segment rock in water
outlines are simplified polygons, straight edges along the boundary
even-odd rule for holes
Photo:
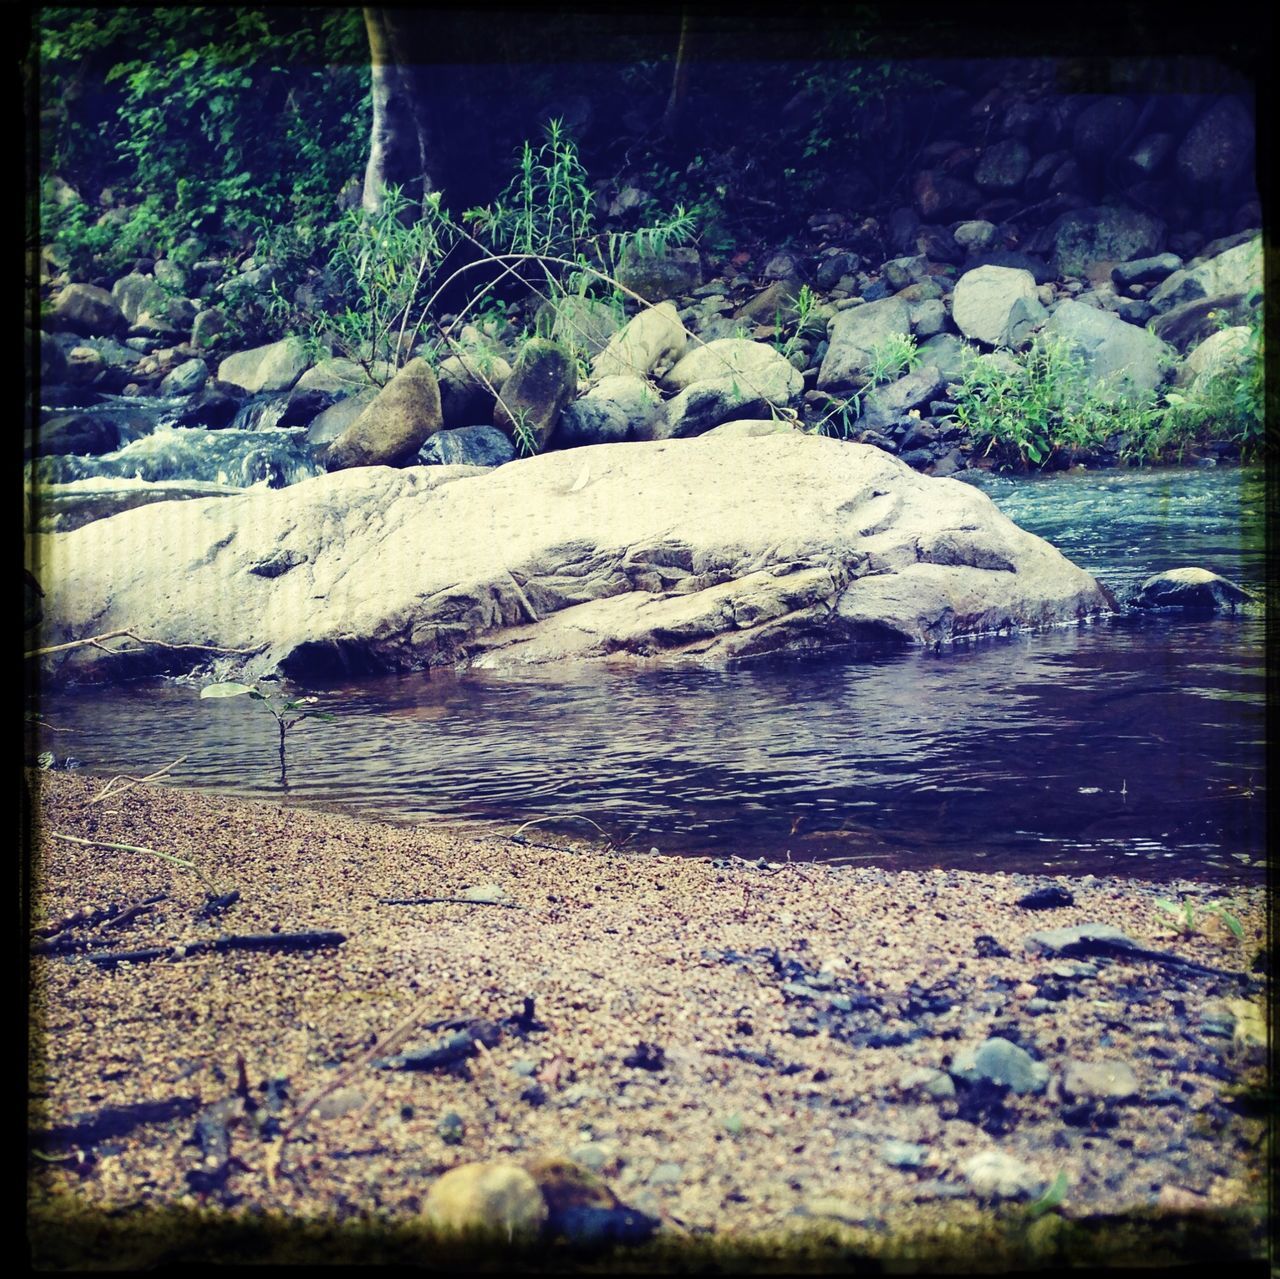
[[[1239,606],[1253,601],[1253,596],[1219,575],[1200,568],[1188,567],[1170,570],[1150,577],[1143,582],[1133,600],[1134,607],[1143,608],[1175,607],[1216,611],[1224,610],[1233,611]]]
[[[466,1164],[449,1170],[432,1184],[426,1197],[424,1212],[433,1225],[446,1232],[492,1234],[507,1239],[535,1237],[547,1216],[547,1206],[533,1176],[518,1165],[496,1162]]]
[[[707,661],[844,643],[941,644],[955,637],[1068,622],[1107,610],[1099,583],[1039,538],[1016,527],[982,492],[957,480],[925,478],[881,450],[792,431],[594,446],[519,460],[480,473],[465,467],[361,468],[215,501],[159,503],[50,538],[41,551],[50,582],[44,645],[128,626],[159,640],[257,650],[238,664],[241,675],[418,669],[468,660],[489,668],[600,657]],[[115,660],[92,648],[51,655],[46,671],[111,676]],[[300,566],[274,580],[255,576],[249,568],[284,550],[296,553]],[[153,668],[193,661],[189,653],[152,649]],[[574,488],[586,465],[590,482]]]

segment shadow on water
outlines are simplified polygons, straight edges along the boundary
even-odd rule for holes
[[[958,644],[938,655],[909,651],[766,660],[728,669],[619,669],[592,665],[509,677],[477,672],[377,678],[319,691],[337,722],[307,724],[289,736],[290,800],[354,808],[397,820],[500,823],[504,830],[545,815],[566,832],[595,834],[569,814],[589,816],[629,848],[862,862],[896,866],[1109,873],[1128,867],[1146,876],[1262,875],[1266,755],[1264,629],[1260,616],[1201,618],[1127,615],[1080,627]],[[1165,473],[986,482],[1000,506],[1112,585],[1124,590],[1150,571],[1185,564],[1204,565],[1257,589],[1263,576],[1260,480],[1248,473],[1182,472],[1183,488]],[[42,709],[60,731],[51,746],[99,770],[142,770],[189,752],[177,780],[248,796],[279,796],[274,721],[246,699],[202,703],[194,686],[169,683],[48,696]]]

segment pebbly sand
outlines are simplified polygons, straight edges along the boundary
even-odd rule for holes
[[[1233,1035],[1232,1001],[1265,1001],[1264,978],[1249,971],[1267,938],[1262,888],[1231,889],[1244,940],[1209,920],[1192,936],[1173,935],[1154,901],[1171,888],[1146,882],[797,865],[623,854],[530,830],[525,841],[412,828],[151,784],[93,803],[104,778],[28,773],[35,800],[30,871],[32,941],[102,944],[79,953],[31,957],[28,1231],[35,1263],[50,1268],[278,1256],[441,1262],[420,1224],[426,1189],[444,1170],[470,1161],[566,1155],[598,1173],[623,1203],[662,1222],[652,1243],[614,1251],[551,1254],[556,1265],[680,1269],[700,1249],[728,1249],[745,1268],[804,1256],[814,1269],[871,1256],[922,1269],[1229,1258],[1255,1265],[1266,1254],[1268,1110],[1263,1052]],[[961,1086],[955,1096],[932,1096],[910,1078],[941,1080],[963,1052],[995,1034],[1023,1046],[1050,1071],[1047,1089],[1021,1095]],[[1114,924],[1138,942],[1245,980],[1125,956],[1067,960],[1026,950],[1028,933],[1086,923]],[[235,935],[337,930],[346,941],[323,949],[206,952],[107,967],[89,957]],[[432,1069],[382,1069],[377,1059],[446,1041],[461,1018],[496,1022],[486,1046]],[[1129,1066],[1137,1089],[1117,1100],[1063,1089],[1073,1063]],[[974,1186],[964,1165],[987,1150],[1016,1160],[1025,1184],[1003,1196]],[[1070,891],[1075,904],[1039,911],[1016,905],[1020,895],[1053,882]],[[55,835],[142,847],[196,863],[200,873],[148,853],[70,842]],[[213,920],[196,918],[208,890],[241,895]],[[159,898],[119,926],[86,915]],[[460,897],[472,890],[499,901],[387,904],[385,898]],[[1028,1213],[1028,1204],[1057,1180],[1062,1202]]]

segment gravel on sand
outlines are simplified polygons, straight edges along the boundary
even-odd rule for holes
[[[1266,1063],[1255,1008],[1265,1006],[1263,889],[1231,887],[1229,905],[1245,937],[1203,910],[1193,935],[1177,935],[1155,901],[1177,890],[1136,880],[834,867],[626,854],[533,831],[524,841],[412,827],[149,784],[95,803],[101,779],[32,773],[31,941],[50,953],[32,954],[28,1196],[33,1219],[52,1223],[67,1206],[102,1214],[174,1207],[392,1225],[418,1218],[433,1180],[462,1163],[568,1156],[673,1235],[744,1239],[825,1225],[890,1236],[972,1218],[1060,1187],[1055,1220],[1146,1211],[1265,1212],[1267,1110],[1257,1104]],[[1210,970],[1113,953],[1053,954],[1025,944],[1033,931],[1108,924],[1140,944]],[[340,933],[341,943],[254,948],[185,947],[211,939]],[[974,1061],[1017,1061],[1027,1087],[975,1076]],[[1057,884],[1072,904],[1031,910],[1017,899]],[[1228,899],[1204,883],[1186,887],[1197,906]],[[137,962],[97,963],[105,953],[159,952]]]

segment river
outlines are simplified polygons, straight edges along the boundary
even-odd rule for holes
[[[1262,616],[1194,617],[1128,614],[1085,626],[956,644],[937,654],[915,651],[767,659],[727,669],[612,669],[591,665],[511,676],[477,672],[387,677],[313,690],[336,720],[304,722],[288,736],[289,799],[409,822],[446,822],[509,831],[538,818],[537,829],[596,836],[598,826],[628,850],[859,862],[904,868],[946,867],[1056,873],[1139,873],[1148,878],[1260,878],[1265,870],[1265,630]],[[1004,511],[1120,592],[1160,569],[1197,564],[1259,591],[1265,579],[1263,474],[1227,467],[1094,472],[1032,479],[977,478]],[[263,707],[244,698],[202,702],[189,683],[165,681],[46,695],[43,746],[99,772],[147,772],[185,753],[174,781],[247,797],[281,798],[274,722]]]

